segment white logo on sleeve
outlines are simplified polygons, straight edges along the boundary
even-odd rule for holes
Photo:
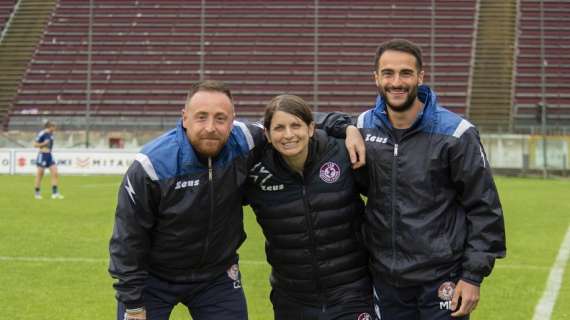
[[[127,191],[127,192],[133,203],[135,203],[134,197],[135,193],[135,192],[130,181],[129,177],[127,176],[125,188]]]
[[[481,157],[483,164],[484,169],[486,166],[486,161],[485,156],[483,150],[484,149],[480,146],[479,145]]]

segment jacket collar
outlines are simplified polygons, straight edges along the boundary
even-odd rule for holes
[[[187,164],[191,163],[193,159],[198,159],[190,142],[187,136],[185,128],[184,129],[183,125],[181,118],[177,123],[176,128],[176,140],[180,148],[180,152],[181,160],[183,164]]]
[[[206,167],[208,163],[199,160],[204,158],[199,155],[191,144],[186,134],[186,130],[183,126],[182,120],[179,120],[176,127],[176,139],[178,144],[180,148],[180,154],[181,160],[184,165],[201,164]],[[212,159],[215,164],[219,159],[223,159],[228,153],[228,143],[230,143],[231,137],[230,137],[218,155]]]
[[[436,94],[426,85],[421,85],[418,89],[418,98],[424,105],[423,110],[419,112],[415,121],[411,128],[425,127],[433,125],[436,118],[435,115],[438,102]],[[374,121],[377,126],[380,125],[388,128],[392,131],[393,127],[388,118],[387,108],[385,100],[378,94],[376,101],[375,107],[373,111]]]

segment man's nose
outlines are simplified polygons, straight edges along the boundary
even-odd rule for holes
[[[215,131],[214,120],[212,119],[208,119],[207,123],[206,121],[205,130],[208,130],[206,131],[211,132]]]
[[[397,86],[401,84],[401,78],[399,74],[395,74],[393,78],[392,83],[393,86]]]

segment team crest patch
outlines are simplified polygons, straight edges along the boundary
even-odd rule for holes
[[[359,313],[357,320],[370,320],[372,319],[369,313],[361,313],[360,315]]]
[[[443,301],[451,301],[454,293],[455,285],[453,282],[449,281],[445,282],[439,287],[438,292],[438,297]]]
[[[236,281],[239,279],[239,268],[238,264],[233,264],[227,271],[228,277],[233,280]]]
[[[333,162],[328,162],[324,164],[323,164],[321,168],[320,169],[320,175],[319,175],[322,180],[327,183],[333,183],[337,181],[339,179],[341,171],[339,165]]]

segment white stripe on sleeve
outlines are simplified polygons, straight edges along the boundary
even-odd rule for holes
[[[459,138],[461,137],[463,133],[473,126],[470,122],[464,119],[460,122],[460,123],[456,129],[453,134],[454,137]]]
[[[151,161],[150,160],[147,155],[141,153],[137,153],[135,157],[135,160],[139,162],[141,164],[145,171],[151,179],[151,180],[155,181],[159,180]]]
[[[369,112],[367,111],[362,113],[358,116],[357,121],[357,128],[363,128],[364,120],[365,115]]]
[[[249,146],[249,150],[252,150],[255,146],[253,138],[251,133],[249,129],[245,123],[237,121],[234,121],[233,125],[239,127],[244,134],[246,138],[248,146]]]

